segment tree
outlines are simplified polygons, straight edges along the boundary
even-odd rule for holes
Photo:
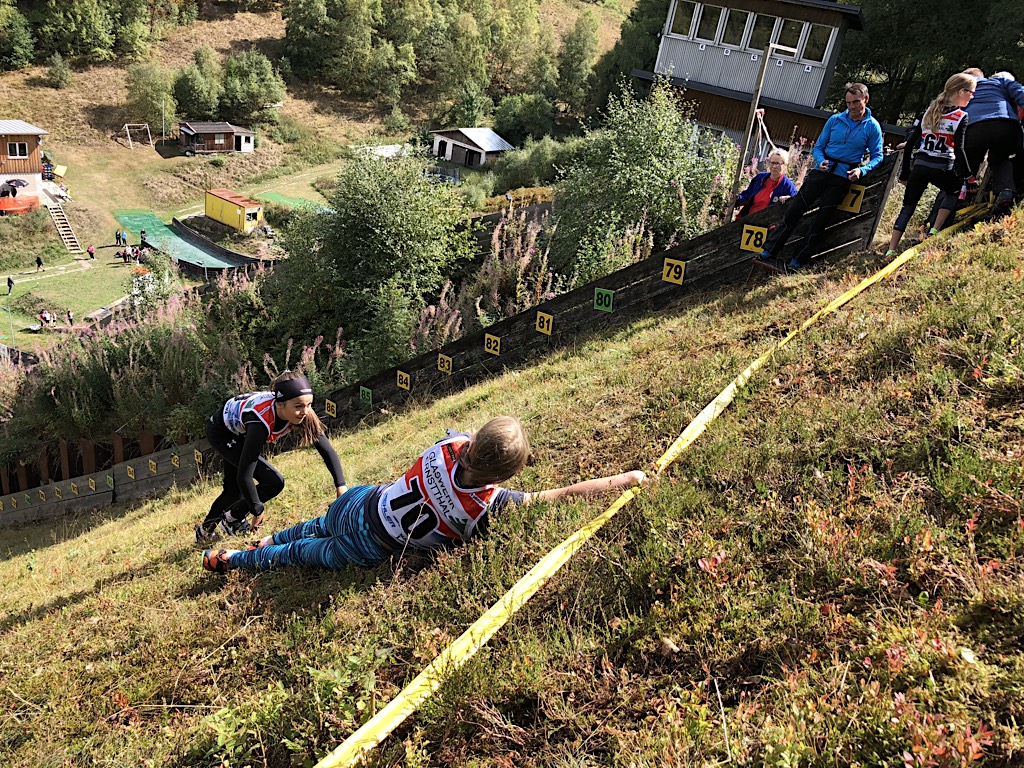
[[[487,48],[477,20],[470,12],[464,11],[456,16],[451,25],[450,30],[437,62],[437,87],[442,98],[452,100],[461,100],[469,93],[484,93],[489,83],[486,63],[487,55]]]
[[[839,109],[843,101],[843,85],[850,81],[861,81],[871,86],[871,110],[879,120],[896,123],[908,119],[923,109],[938,92],[949,75],[970,66],[980,67],[987,74],[1006,69],[1020,74],[1024,66],[1024,37],[1019,23],[1007,23],[1009,18],[1019,18],[1021,3],[1008,4],[1003,0],[976,0],[968,4],[942,3],[932,13],[922,14],[920,4],[902,0],[863,0],[860,4],[864,18],[865,32],[852,32],[847,35],[830,92],[830,103]]]
[[[203,118],[208,119],[218,117],[220,96],[222,92],[222,71],[216,54],[210,46],[203,46],[194,50],[193,63],[180,70],[175,80],[174,93],[180,115],[190,118]]]
[[[96,0],[78,0],[70,3],[65,0],[47,0],[40,12],[41,17],[38,34],[38,47],[43,54],[58,52],[65,56],[87,62],[100,62],[114,59],[114,21],[107,6]]]
[[[27,20],[14,5],[14,0],[0,0],[0,70],[15,70],[26,66],[31,63],[34,52],[34,42],[30,26]]]
[[[551,247],[552,266],[590,280],[602,273],[600,264],[591,263],[582,268],[575,262],[578,251],[600,256],[602,246],[616,242],[643,222],[644,228],[653,234],[656,247],[665,247],[676,237],[691,237],[701,231],[700,212],[709,206],[712,194],[724,195],[725,182],[736,155],[735,145],[726,138],[714,138],[696,125],[679,106],[673,88],[663,81],[655,84],[649,97],[643,101],[629,91],[610,99],[606,127],[589,133],[556,191],[559,213]]]
[[[113,29],[114,38],[113,51],[119,59],[139,59],[148,51],[150,13],[147,0],[119,0],[110,5],[109,11],[114,24]]]
[[[558,65],[558,98],[565,106],[567,112],[574,114],[581,113],[587,102],[594,61],[597,50],[599,21],[595,13],[588,9],[578,16],[573,27],[564,38]]]
[[[51,87],[59,90],[65,88],[71,84],[72,78],[72,73],[70,67],[65,59],[58,53],[54,53],[47,60],[47,72],[45,78],[46,83]]]
[[[549,27],[545,26],[538,31],[537,45],[534,50],[527,74],[527,81],[529,85],[529,91],[543,96],[549,100],[554,100],[557,96],[558,74],[557,57],[557,48],[553,33]]]
[[[654,71],[661,32],[664,27],[669,7],[669,0],[638,0],[621,28],[619,40],[601,56],[594,69],[595,76],[590,101],[591,110],[595,112],[603,111],[611,94],[620,94],[622,84],[629,81],[630,73],[635,69]]]
[[[127,96],[127,107],[131,122],[147,122],[155,126],[161,125],[162,121],[169,125],[176,121],[176,103],[172,90],[171,77],[167,70],[154,63],[139,63],[128,67],[126,80]]]
[[[538,139],[549,134],[554,127],[554,105],[542,95],[536,94],[506,96],[499,104],[494,115],[495,130],[513,144],[520,144],[528,137]]]
[[[299,328],[309,339],[321,334],[333,338],[337,326],[345,326],[345,337],[368,351],[378,337],[410,339],[412,332],[405,319],[416,317],[425,297],[438,292],[456,260],[472,257],[472,246],[458,192],[450,186],[432,183],[425,175],[426,160],[410,157],[385,163],[368,155],[361,155],[343,167],[327,210],[298,215],[281,239],[289,258],[279,264],[273,275],[273,290],[283,308],[279,323],[285,333],[295,333]],[[386,308],[404,307],[400,317],[389,317]],[[382,328],[384,323],[398,323],[402,328]],[[293,300],[301,292],[302,301]]]
[[[221,101],[221,109],[230,119],[248,120],[284,99],[286,91],[284,83],[267,57],[257,51],[252,50],[236,55],[229,56],[226,63]]]

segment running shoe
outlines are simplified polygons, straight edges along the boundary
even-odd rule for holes
[[[217,538],[217,523],[209,524],[200,523],[195,526],[195,539],[197,544],[204,544]]]
[[[805,265],[801,264],[795,257],[787,265],[787,271],[791,273],[799,272],[803,270]]]
[[[228,550],[223,549],[211,550],[204,551],[203,558],[203,568],[208,571],[222,574],[227,573],[230,567],[230,561],[228,555]]]
[[[218,524],[219,531],[226,536],[233,536],[242,535],[252,532],[252,527],[247,518],[239,520],[230,520],[225,517]]]

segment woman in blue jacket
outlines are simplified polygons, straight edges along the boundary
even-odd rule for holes
[[[965,142],[968,162],[972,168],[978,168],[987,151],[992,183],[991,187],[997,194],[995,212],[1004,214],[1012,205],[1017,191],[1014,182],[1011,156],[1020,151],[1022,144],[1022,130],[1017,108],[1024,109],[1024,85],[999,76],[987,78],[979,75],[973,97],[966,109],[969,119]],[[967,70],[972,74],[978,70]]]
[[[737,200],[739,204],[738,218],[740,218],[764,209],[774,203],[784,203],[798,192],[797,188],[785,174],[789,159],[788,153],[781,149],[774,149],[767,158],[769,170],[756,175],[745,190],[739,193]]]

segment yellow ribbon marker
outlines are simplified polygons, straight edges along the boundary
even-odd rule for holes
[[[352,766],[367,752],[380,743],[440,687],[456,671],[467,663],[510,618],[585,544],[630,501],[637,495],[639,489],[633,488],[624,492],[601,514],[569,536],[546,555],[458,638],[450,644],[388,704],[333,751],[316,764],[315,768],[335,768]],[[847,303],[869,287],[892,274],[917,255],[918,247],[912,247],[882,269],[827,304],[754,361],[696,416],[655,464],[658,475],[675,460],[730,404],[741,387],[783,347],[821,319]],[[942,231],[939,237],[960,229],[971,220],[967,219]]]

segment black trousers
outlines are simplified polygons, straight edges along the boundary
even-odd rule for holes
[[[807,175],[798,193],[786,206],[786,212],[782,220],[770,233],[765,244],[765,250],[774,258],[781,252],[793,230],[807,211],[817,202],[820,207],[808,231],[802,248],[795,258],[802,264],[807,264],[816,251],[825,229],[831,221],[838,206],[845,199],[852,182],[844,175],[829,173],[818,170],[811,170]]]
[[[222,492],[213,503],[209,512],[204,520],[204,525],[212,524],[223,518],[227,510],[231,509],[233,518],[241,519],[247,514],[248,508],[237,478],[243,443],[246,436],[233,434],[224,426],[222,418],[217,413],[207,423],[207,436],[212,446],[222,458],[224,462],[224,471]],[[257,462],[253,475],[260,501],[264,503],[280,494],[284,488],[284,479],[280,472],[261,456]]]
[[[962,186],[962,181],[954,171],[934,168],[920,164],[915,164],[906,185],[902,207],[893,228],[901,232],[905,232],[907,225],[928,185],[932,184],[942,190],[937,198],[941,209],[956,210],[959,192]]]
[[[1014,170],[1010,157],[1020,150],[1022,138],[1020,122],[1010,119],[994,119],[975,123],[968,123],[965,134],[964,147],[971,170],[976,174],[987,151],[991,178],[991,188],[996,194],[1007,189],[1017,192],[1014,182]]]

